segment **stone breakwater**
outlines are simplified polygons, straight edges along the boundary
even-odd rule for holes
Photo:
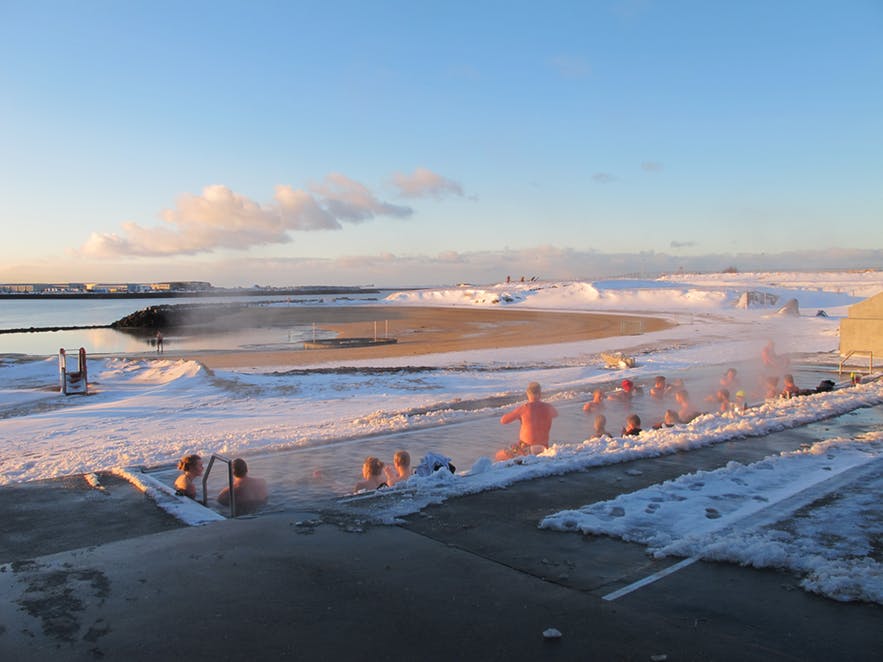
[[[112,323],[109,327],[119,330],[160,330],[193,326],[214,326],[218,321],[239,313],[243,310],[251,307],[246,304],[187,304],[150,306],[130,314]]]

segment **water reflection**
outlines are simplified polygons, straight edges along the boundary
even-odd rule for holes
[[[72,349],[84,347],[90,355],[101,354],[142,354],[156,351],[155,333],[148,331],[119,331],[114,329],[102,328],[28,333],[0,334],[0,354],[14,353],[41,356],[56,355],[59,348]],[[305,339],[312,339],[314,332],[312,325],[293,325],[288,327],[268,328],[259,328],[219,332],[203,331],[191,334],[169,333],[163,337],[164,354],[172,357],[177,353],[184,352],[239,349],[262,350],[300,350]],[[331,337],[330,333],[318,330],[315,337]]]

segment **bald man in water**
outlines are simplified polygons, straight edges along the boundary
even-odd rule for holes
[[[531,382],[527,387],[526,393],[528,401],[517,408],[503,415],[500,420],[501,424],[507,424],[519,420],[521,424],[518,444],[509,449],[503,449],[496,454],[496,460],[503,460],[520,455],[537,454],[548,448],[552,420],[559,415],[555,407],[541,400],[541,388],[538,382]]]

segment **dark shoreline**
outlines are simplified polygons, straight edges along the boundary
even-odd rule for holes
[[[0,329],[0,334],[29,333],[53,332],[60,331],[80,330],[93,329],[102,329],[113,328],[112,325],[76,325],[74,326],[33,327],[10,329]]]

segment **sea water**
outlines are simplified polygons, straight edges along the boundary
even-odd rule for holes
[[[281,302],[308,305],[339,305],[379,300],[387,295],[385,291],[378,293],[347,293],[341,296],[308,294],[302,295],[158,298],[94,299],[89,298],[67,299],[32,298],[0,300],[0,330],[10,329],[108,325],[138,310],[157,305],[199,304],[206,305]],[[153,333],[131,334],[108,328],[99,328],[0,334],[0,354],[21,354],[44,356],[57,354],[59,348],[74,349],[85,347],[90,355],[140,353],[154,350]],[[178,350],[190,351],[242,349],[263,350],[301,348],[303,341],[313,338],[313,327],[301,324],[288,327],[272,327],[215,333],[202,332],[198,335],[164,333],[165,350],[171,352]],[[329,337],[318,332],[316,337]]]

